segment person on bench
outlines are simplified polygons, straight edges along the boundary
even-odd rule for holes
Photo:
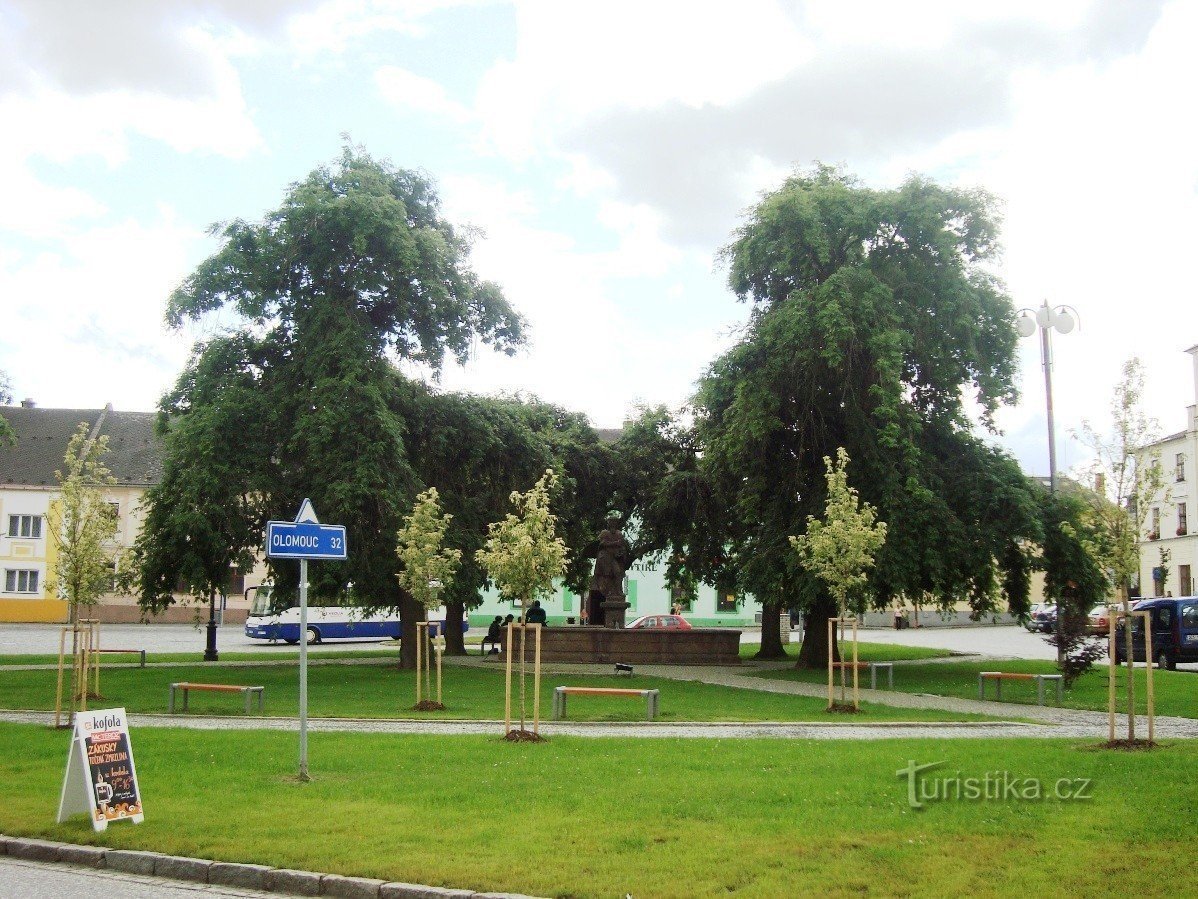
[[[545,625],[547,618],[546,611],[541,605],[540,600],[535,600],[526,615],[526,623]]]
[[[503,620],[502,616],[497,615],[489,626],[488,631],[482,642],[483,653],[486,654],[486,648],[487,644],[491,644],[491,649],[490,654],[498,654],[503,626]]]

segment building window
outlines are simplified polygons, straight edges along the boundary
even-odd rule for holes
[[[1187,508],[1185,502],[1178,504],[1177,508],[1178,514],[1178,523],[1177,534],[1180,536],[1188,534],[1188,527]]]
[[[1179,596],[1185,596],[1192,595],[1193,587],[1191,569],[1191,565],[1179,565]],[[1193,626],[1198,628],[1198,622]]]
[[[42,515],[9,515],[8,536],[20,538],[40,539],[42,535]]]
[[[39,570],[5,569],[5,593],[18,593],[37,594],[39,590]]]
[[[1150,536],[1154,539],[1158,539],[1160,535],[1160,511],[1159,507],[1153,507],[1151,514],[1151,521]]]
[[[736,612],[739,605],[739,600],[736,594],[731,592],[720,592],[717,596],[716,609],[717,613],[723,613],[727,614]]]
[[[1185,453],[1177,453],[1175,459],[1176,466],[1175,470],[1176,482],[1185,482],[1185,468],[1184,464],[1185,458]]]
[[[693,612],[694,593],[682,585],[676,585],[671,588],[671,602],[672,608],[677,607],[681,613],[686,613]]]
[[[226,595],[232,596],[243,595],[245,588],[245,576],[239,567],[234,566],[230,570],[230,575],[227,587]]]

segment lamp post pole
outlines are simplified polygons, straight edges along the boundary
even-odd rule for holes
[[[1055,494],[1057,473],[1055,441],[1055,431],[1051,374],[1052,364],[1050,328],[1040,327],[1041,341],[1042,366],[1044,371],[1048,437],[1049,467],[1049,483],[1050,493]]]
[[[1030,337],[1038,327],[1040,332],[1042,365],[1044,372],[1046,400],[1049,464],[1049,484],[1050,494],[1055,495],[1057,478],[1054,413],[1051,376],[1052,366],[1051,330],[1055,329],[1063,334],[1070,333],[1080,320],[1073,307],[1061,306],[1052,309],[1045,299],[1037,310],[1021,309],[1016,325],[1018,333],[1024,337]],[[1055,627],[1058,663],[1064,661],[1064,649],[1061,637],[1063,625],[1062,603],[1058,603]]]
[[[206,631],[206,646],[203,658],[204,661],[218,661],[217,640],[217,630],[215,606],[216,600],[216,593],[215,589],[210,588],[210,613]]]

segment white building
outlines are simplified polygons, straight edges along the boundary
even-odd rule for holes
[[[1164,486],[1161,492],[1150,499],[1145,532],[1141,536],[1140,550],[1141,568],[1141,593],[1146,596],[1174,595],[1186,596],[1195,594],[1195,574],[1198,570],[1198,524],[1193,518],[1198,512],[1198,375],[1198,344],[1187,350],[1193,360],[1195,403],[1187,407],[1186,430],[1168,436],[1141,450],[1141,460],[1149,453],[1156,454],[1162,468]],[[1162,565],[1162,549],[1166,556],[1166,564]]]

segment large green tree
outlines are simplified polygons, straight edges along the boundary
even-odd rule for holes
[[[418,410],[411,415],[407,447],[421,482],[438,487],[443,508],[453,516],[446,534],[446,544],[462,551],[462,564],[452,584],[442,594],[447,614],[447,654],[465,654],[460,624],[464,615],[481,601],[481,591],[489,585],[489,578],[475,556],[486,538],[488,525],[509,511],[511,493],[532,483],[549,467],[562,473],[556,491],[557,529],[572,550],[565,580],[579,592],[590,572],[586,556],[614,488],[615,452],[601,441],[584,416],[530,397],[487,397],[431,391],[421,397]]]
[[[444,219],[434,187],[424,175],[391,166],[347,147],[338,160],[290,187],[281,206],[256,223],[237,220],[212,228],[221,245],[170,297],[166,319],[174,326],[218,312],[232,313],[239,323],[234,331],[197,348],[176,387],[160,404],[166,437],[165,478],[179,487],[152,495],[143,547],[142,604],[155,609],[172,602],[165,586],[188,566],[184,530],[196,514],[216,517],[207,526],[228,542],[204,559],[214,567],[258,547],[265,519],[291,517],[304,497],[310,497],[323,520],[347,525],[349,561],[310,566],[314,597],[352,596],[364,605],[398,607],[406,623],[419,619],[424,609],[398,585],[394,537],[421,484],[407,442],[424,390],[399,375],[395,360],[423,363],[436,372],[448,354],[465,361],[474,339],[511,353],[522,339],[523,324],[495,284],[478,279],[469,266],[469,238]],[[281,595],[295,592],[298,565],[282,564],[272,570]],[[229,448],[227,460],[195,449],[204,443]],[[206,483],[215,486],[219,502],[208,502]]]
[[[982,192],[953,189],[913,176],[894,190],[870,190],[837,169],[821,167],[795,175],[762,199],[722,253],[733,291],[754,309],[740,341],[710,365],[694,399],[695,439],[703,452],[698,467],[719,523],[710,530],[724,550],[689,554],[696,563],[730,561],[738,587],[755,594],[765,607],[762,655],[781,655],[777,612],[791,606],[806,611],[808,625],[799,664],[819,665],[826,651],[823,620],[836,610],[826,589],[800,566],[786,535],[803,532],[806,515],[818,515],[826,502],[822,458],[843,445],[854,460],[855,483],[889,526],[887,542],[879,552],[867,599],[878,608],[900,596],[944,607],[965,599],[978,614],[995,609],[1003,595],[1016,613],[1026,608],[1027,562],[1020,539],[1040,535],[1030,487],[1012,459],[976,437],[963,401],[968,396],[976,405],[982,427],[991,427],[997,406],[1015,398],[1013,313],[1009,298],[987,268],[997,250],[997,224],[992,200]]]

